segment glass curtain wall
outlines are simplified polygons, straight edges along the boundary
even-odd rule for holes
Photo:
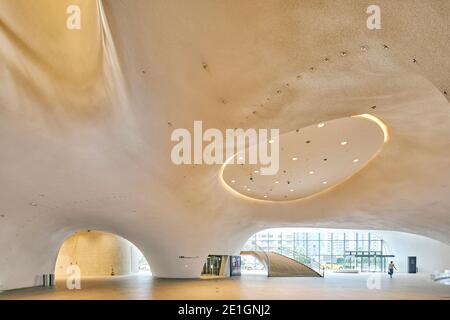
[[[257,233],[248,240],[243,249],[248,250],[259,250],[276,252],[295,259],[299,261],[303,259],[307,260],[311,259],[317,262],[323,267],[330,270],[351,269],[358,270],[362,272],[381,272],[385,270],[385,258],[381,257],[387,252],[384,247],[383,240],[379,238],[370,232],[360,231],[330,231],[280,228],[265,230]],[[252,266],[252,259],[246,259],[243,269],[257,269],[259,266],[256,260]]]

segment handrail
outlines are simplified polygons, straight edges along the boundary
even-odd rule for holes
[[[267,263],[267,266],[268,276],[270,276],[270,261],[268,256],[265,250],[258,245],[257,246],[256,241],[254,245],[247,246],[249,245],[243,247],[241,250],[242,251],[261,251],[264,255],[266,259]]]
[[[257,245],[255,241],[255,248],[259,249],[259,251],[262,251],[266,258],[267,264],[268,277],[269,275],[270,277],[270,261],[268,256],[265,250],[258,245]]]
[[[245,250],[252,251],[250,250],[260,251],[264,254],[267,260],[267,264],[268,274],[270,274],[270,259],[267,254],[267,252],[271,252],[279,254],[284,256],[290,259],[290,257],[283,255],[283,251],[290,251],[293,260],[304,265],[308,267],[319,274],[324,278],[325,272],[325,268],[321,266],[321,264],[316,261],[312,258],[287,248],[283,248],[280,250],[273,251],[275,250],[267,251],[262,248],[255,242],[254,244],[246,245],[240,250],[247,251]]]
[[[284,247],[285,248],[281,248],[281,250],[273,251],[282,255],[283,255],[283,251],[287,251],[291,253],[292,257],[292,259],[299,263],[303,264],[322,275],[323,278],[325,274],[325,269],[320,263],[316,261],[312,258],[307,256],[288,248]]]
[[[431,274],[431,279],[436,282],[449,282],[450,284],[450,272],[445,272],[441,273],[435,273]]]

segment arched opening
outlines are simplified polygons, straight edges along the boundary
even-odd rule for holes
[[[288,263],[292,266],[293,261],[313,269],[322,275],[344,274],[387,273],[391,261],[395,262],[397,272],[405,274],[413,273],[430,274],[437,280],[447,279],[450,247],[445,243],[420,235],[402,232],[382,230],[331,229],[323,228],[307,228],[281,227],[262,230],[257,232],[250,237],[241,249],[242,262],[241,267],[242,275],[264,274],[270,276],[299,276],[296,274],[282,273],[288,269],[292,271],[291,267],[287,268]]]
[[[94,230],[79,230],[64,240],[61,246],[56,260],[55,271],[56,280],[63,280],[69,277],[81,277],[85,278],[94,277],[108,277],[134,275],[151,275],[151,271],[148,262],[140,250],[131,242],[117,235],[106,232]]]
[[[379,232],[359,230],[318,229],[312,228],[275,228],[260,231],[251,236],[241,250],[242,260],[242,274],[265,274],[270,276],[276,274],[275,270],[268,270],[272,264],[271,257],[276,260],[275,265],[283,270],[282,263],[288,264],[294,261],[310,268],[323,275],[325,271],[330,272],[386,272],[389,260],[395,257],[389,250]]]

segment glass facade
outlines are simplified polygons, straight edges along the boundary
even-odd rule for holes
[[[218,276],[220,275],[220,271],[222,260],[222,256],[213,255],[209,255],[211,256],[208,256],[207,261],[204,265],[202,272],[202,275],[209,275]]]
[[[265,230],[257,233],[250,238],[242,250],[270,251],[279,253],[299,261],[306,260],[312,260],[320,264],[322,268],[330,270],[350,269],[365,272],[380,272],[385,271],[386,265],[386,253],[383,240],[379,238],[371,232],[361,231],[327,230],[308,229],[281,228]],[[261,265],[254,259],[245,258],[242,265],[243,270],[256,270],[261,269]]]

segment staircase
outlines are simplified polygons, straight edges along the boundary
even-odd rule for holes
[[[272,251],[267,252],[258,247],[257,250],[249,250],[244,247],[240,254],[243,255],[252,255],[266,267],[269,277],[323,277],[324,275],[323,270],[318,263],[307,257],[297,254],[293,255],[296,259],[283,255],[280,253]]]

